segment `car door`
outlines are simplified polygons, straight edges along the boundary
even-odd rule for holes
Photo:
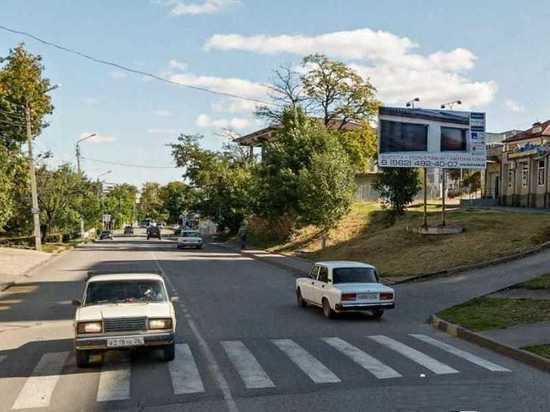
[[[320,266],[318,275],[315,281],[313,289],[313,302],[321,306],[322,299],[329,285],[328,280],[329,280],[328,269],[326,266]]]
[[[312,301],[313,303],[315,283],[318,275],[319,269],[319,265],[314,265],[311,270],[309,274],[309,278],[304,280],[301,286],[301,290],[302,296],[305,300]]]

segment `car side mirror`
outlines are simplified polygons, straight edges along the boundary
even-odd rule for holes
[[[170,301],[173,303],[177,303],[179,301],[179,297],[175,296],[174,296],[170,298]]]
[[[76,299],[72,300],[72,305],[76,307],[80,307],[82,304],[80,300]]]

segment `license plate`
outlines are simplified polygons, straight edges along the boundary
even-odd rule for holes
[[[361,293],[357,295],[358,300],[378,300],[378,293]]]
[[[144,345],[144,338],[142,337],[123,337],[121,338],[108,338],[107,341],[107,347],[120,347],[135,346]]]

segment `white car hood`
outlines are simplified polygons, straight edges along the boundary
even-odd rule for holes
[[[332,285],[337,289],[344,293],[357,292],[359,293],[364,292],[378,292],[376,293],[385,292],[390,292],[394,293],[393,289],[380,283],[346,283],[344,284],[338,284]]]
[[[170,302],[164,302],[160,303],[128,303],[108,304],[85,306],[78,309],[76,313],[76,321],[88,321],[101,320],[105,318],[147,317],[150,318],[155,318],[160,317],[167,318],[172,317],[172,306]]]

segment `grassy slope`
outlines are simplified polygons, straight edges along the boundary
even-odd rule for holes
[[[423,236],[406,230],[407,227],[416,227],[422,225],[422,208],[412,208],[392,226],[387,225],[387,213],[374,204],[358,203],[331,234],[327,249],[320,250],[320,240],[306,241],[316,233],[316,229],[311,227],[301,230],[289,244],[271,246],[270,251],[281,252],[291,252],[301,249],[307,251],[312,260],[329,259],[349,259],[367,261],[377,266],[385,276],[395,276],[428,272],[441,270],[461,265],[485,261],[523,251],[543,242],[550,240],[550,214],[529,214],[487,210],[457,210],[448,212],[448,222],[460,224],[465,227],[465,232],[459,235],[447,236]],[[429,207],[429,219],[432,224],[438,224],[440,217],[439,208]]]

